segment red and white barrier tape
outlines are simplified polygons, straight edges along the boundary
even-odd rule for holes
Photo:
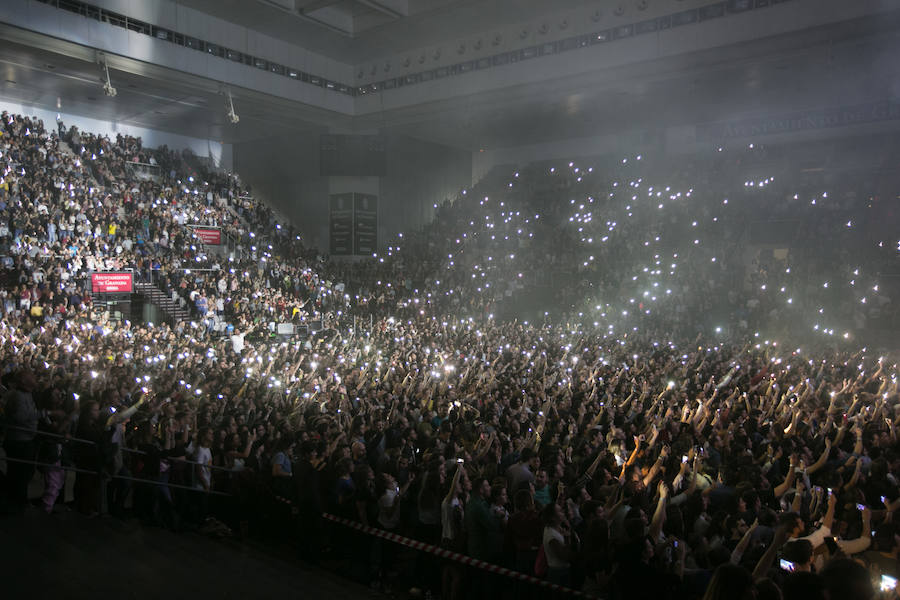
[[[550,590],[567,593],[575,597],[588,598],[594,598],[579,591],[546,581],[529,575],[480,560],[452,551],[380,529],[366,526],[358,522],[343,518],[323,512],[323,518],[357,530],[361,532],[441,557],[448,559],[492,573],[537,585]]]

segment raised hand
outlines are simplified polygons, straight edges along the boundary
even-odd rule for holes
[[[668,489],[664,481],[659,481],[657,488],[657,492],[660,498],[663,499],[668,497]]]

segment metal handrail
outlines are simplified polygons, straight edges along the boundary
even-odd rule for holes
[[[137,478],[119,475],[111,475],[110,478],[147,484],[178,489],[183,489],[191,491],[204,492],[213,495],[217,495],[231,497],[232,495],[228,493],[214,490],[206,490],[199,488],[166,482],[155,481],[150,479]],[[96,471],[75,467],[68,465],[47,463],[39,461],[11,458],[5,455],[0,461],[5,461],[23,464],[30,464],[38,467],[53,468],[80,473],[96,475],[101,478],[105,474],[100,471]]]
[[[28,429],[12,425],[3,425],[4,428],[13,429],[25,432],[35,433],[36,437],[40,436],[57,438],[66,441],[72,441],[85,444],[97,445],[96,441],[72,437],[53,433],[35,429]],[[175,458],[179,463],[190,464],[228,472],[234,472],[230,468],[217,465],[208,465],[185,459]],[[124,452],[135,454],[147,455],[149,453],[136,449],[122,446],[119,449]]]
[[[96,445],[96,441],[58,434],[37,429],[29,429],[13,425],[5,424],[1,427],[8,429],[13,429],[24,432],[34,433],[38,436],[58,438],[67,441]]]
[[[153,169],[160,169],[159,164],[155,165],[151,163],[147,163],[127,160],[124,162],[129,165],[139,166],[146,167]]]
[[[220,470],[228,472],[234,472],[230,468],[217,465],[199,463],[195,461],[192,461],[175,457],[175,458],[170,459],[179,463],[195,465],[212,469]],[[138,449],[123,447],[119,450],[133,454],[148,455],[148,453]]]
[[[57,468],[78,473],[81,473],[98,475],[98,472],[87,469],[80,468],[67,465],[59,465],[32,460],[28,460],[8,457],[9,456],[0,457],[0,462],[5,461],[23,464],[30,464],[38,467]]]
[[[175,269],[170,269],[170,272],[182,271],[187,272],[219,272],[225,270],[224,268],[217,269],[207,268],[182,268],[180,267]]]
[[[111,478],[155,485],[163,487],[169,487],[177,489],[182,489],[199,492],[204,492],[213,495],[231,497],[232,494],[211,489],[207,490],[200,488],[167,482],[161,482],[152,480],[119,475],[116,475]]]

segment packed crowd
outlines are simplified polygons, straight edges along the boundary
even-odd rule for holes
[[[745,265],[733,246],[748,212],[775,202],[759,189],[745,192],[759,204],[719,216],[722,194],[738,168],[726,161],[694,190],[687,174],[672,172],[668,191],[639,208],[635,197],[656,193],[628,164],[608,169],[536,165],[501,179],[495,175],[437,211],[438,224],[401,236],[363,273],[317,255],[231,176],[190,172],[175,154],[144,149],[134,137],[113,141],[3,113],[0,141],[0,238],[5,248],[1,331],[6,502],[23,507],[34,468],[24,461],[37,460],[44,485],[38,506],[49,513],[60,508],[68,467],[74,467],[74,506],[84,513],[132,514],[150,524],[227,531],[219,521],[244,534],[290,530],[307,557],[334,556],[361,580],[389,589],[403,583],[446,599],[524,593],[455,563],[417,554],[412,576],[398,546],[324,523],[323,512],[454,550],[603,598],[869,598],[896,575],[900,533],[891,516],[900,507],[897,357],[826,336],[802,322],[803,343],[773,332],[822,305],[844,318],[852,308],[803,288],[789,290],[802,312],[774,315],[767,285],[799,285],[790,270],[816,278],[838,249]],[[92,308],[85,277],[92,270],[129,268],[190,304],[196,321],[150,324],[119,322]],[[219,256],[195,241],[185,224],[220,225],[234,240],[236,252]],[[324,329],[306,340],[267,335],[269,322],[323,318]],[[891,245],[858,252],[860,288],[878,276],[869,257],[890,261]],[[142,180],[124,164],[135,159],[167,165],[168,172]],[[519,315],[514,313],[550,281],[554,288],[548,302]],[[795,230],[805,243],[828,229],[819,223]],[[710,313],[730,332],[715,332]]]

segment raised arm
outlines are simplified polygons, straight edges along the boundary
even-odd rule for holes
[[[788,473],[784,481],[774,488],[773,492],[776,499],[780,499],[793,485],[796,475],[795,466],[796,468],[796,457],[792,455]]]
[[[776,532],[772,543],[761,557],[753,571],[752,576],[753,580],[757,581],[766,577],[766,575],[771,567],[778,552],[789,537],[789,533],[786,526],[781,526]]]
[[[758,520],[754,520],[753,524],[746,531],[732,553],[730,559],[731,564],[735,565],[739,565],[742,558],[748,546],[752,536],[758,525]]]
[[[804,484],[798,481],[796,488],[796,492],[795,492],[791,507],[791,511],[795,512],[799,512],[801,508],[804,489]]]
[[[663,447],[659,456],[644,478],[643,483],[645,487],[651,485],[654,480],[661,469],[664,461],[668,454],[668,447]]]
[[[659,498],[657,504],[649,529],[648,534],[652,540],[657,540],[664,524],[665,518],[668,490],[664,482],[661,481],[658,485],[658,490]]]
[[[837,502],[837,498],[835,494],[831,494],[828,499],[828,505],[826,513],[822,523],[822,527],[831,530],[833,525],[835,509]]]
[[[861,513],[862,529],[859,537],[852,540],[836,540],[842,552],[848,556],[860,553],[868,549],[871,544],[871,510],[867,508]]]
[[[843,489],[851,489],[856,486],[860,475],[861,467],[861,461],[857,459],[853,474],[850,479],[843,487]]]
[[[816,462],[809,466],[806,470],[807,475],[812,475],[823,467],[824,467],[826,463],[831,450],[832,445],[830,440],[826,438],[825,441],[825,447],[822,453],[819,457]]]
[[[455,472],[448,492],[442,501],[449,504],[457,492],[458,486],[462,471],[464,467],[462,463],[459,463]]]
[[[854,429],[856,439],[853,452],[856,455],[861,455],[864,449],[863,442],[863,432],[861,427],[858,424]]]

